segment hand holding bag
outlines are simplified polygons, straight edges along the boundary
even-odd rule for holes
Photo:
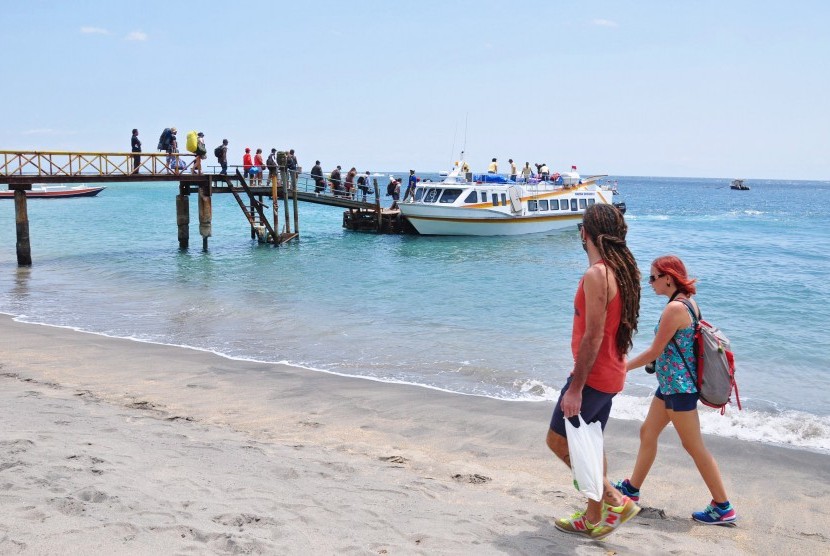
[[[571,467],[573,474],[575,488],[583,494],[596,501],[602,500],[604,473],[603,433],[599,420],[590,424],[586,424],[581,415],[578,415],[580,427],[575,427],[569,419],[565,419],[565,426],[570,456]]]

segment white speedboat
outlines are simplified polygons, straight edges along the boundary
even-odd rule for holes
[[[613,204],[625,212],[625,203],[613,203],[614,190],[608,186],[596,183],[602,176],[582,178],[575,172],[551,175],[549,181],[511,181],[504,177],[490,174],[478,175],[462,174],[457,167],[442,182],[417,184],[414,196],[398,204],[402,215],[423,235],[469,235],[482,236],[515,235],[547,232],[571,227],[576,229],[586,208],[596,203]]]

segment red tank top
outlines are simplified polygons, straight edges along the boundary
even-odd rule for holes
[[[586,385],[605,393],[618,393],[623,389],[626,376],[626,367],[625,356],[618,353],[616,345],[616,335],[621,319],[621,299],[618,288],[617,293],[608,305],[602,341],[595,361],[586,381]],[[578,286],[574,301],[575,309],[571,344],[573,356],[575,363],[580,344],[584,335],[586,326],[586,303],[583,285],[584,276]]]

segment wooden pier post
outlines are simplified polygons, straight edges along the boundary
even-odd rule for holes
[[[19,266],[31,266],[32,264],[27,207],[26,191],[17,189],[14,194],[16,221],[16,241],[17,261]]]
[[[293,206],[294,234],[299,234],[299,225],[298,204],[297,183],[293,182],[292,192]],[[299,168],[297,171],[299,172]]]
[[[200,186],[198,198],[199,224],[199,231],[202,238],[203,250],[207,252],[208,246],[208,239],[212,234],[212,206],[211,187],[209,183]]]
[[[276,175],[271,177],[272,197],[272,202],[273,230],[276,235],[273,238],[274,245],[279,245],[280,241],[279,220],[278,212],[279,208],[278,197],[278,179]]]
[[[382,212],[380,204],[381,203],[380,199],[378,183],[377,182],[377,178],[373,178],[373,184],[375,197],[376,201],[377,229],[378,233],[382,231]]]
[[[286,181],[283,182],[283,195],[284,205],[285,223],[286,233],[291,234],[289,219],[289,184],[287,178],[287,172],[285,172],[286,176]],[[276,197],[273,201],[277,202]]]
[[[176,198],[177,223],[178,229],[178,236],[179,246],[181,250],[186,250],[189,246],[189,226],[190,222],[189,211],[189,196],[184,193],[180,193]]]

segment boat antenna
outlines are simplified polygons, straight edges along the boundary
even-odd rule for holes
[[[450,162],[450,166],[452,166],[453,158],[454,158],[455,146],[457,135],[457,124],[456,122],[454,133],[453,142],[452,146]]]
[[[466,152],[467,132],[468,114],[467,112],[465,115],[465,124],[464,137],[464,141],[462,150],[462,154]],[[463,154],[462,157],[463,159]]]

